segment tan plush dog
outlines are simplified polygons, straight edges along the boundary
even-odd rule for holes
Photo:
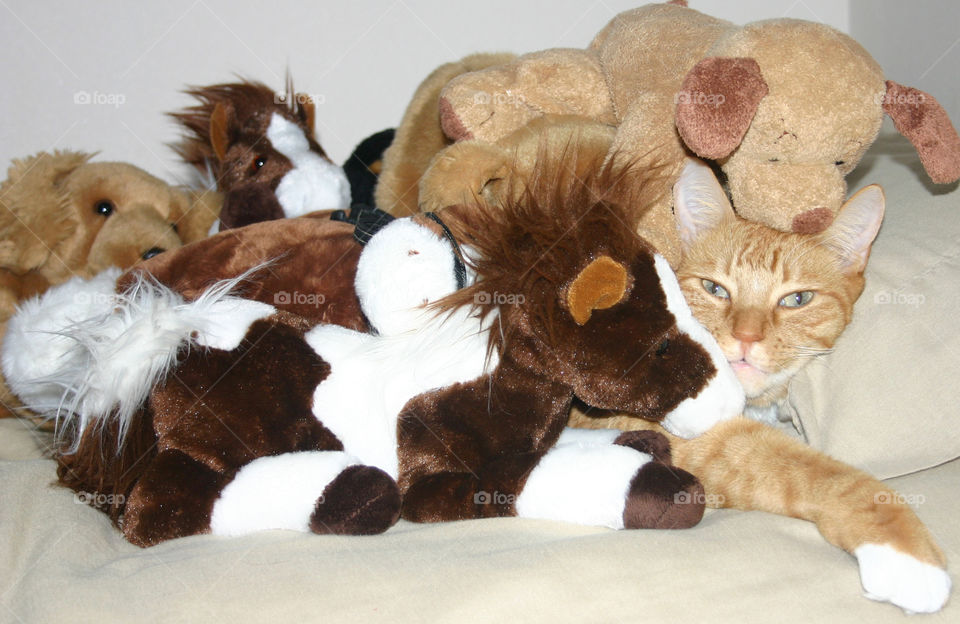
[[[598,34],[587,50],[568,49],[537,52],[455,78],[440,91],[436,118],[451,139],[497,144],[533,120],[549,114],[573,115],[618,127],[612,150],[620,157],[667,164],[678,177],[687,151],[715,161],[725,173],[735,209],[744,217],[784,231],[819,232],[829,225],[846,196],[845,178],[877,136],[884,113],[890,114],[899,130],[912,142],[933,182],[944,183],[960,179],[960,138],[941,107],[931,95],[884,80],[882,70],[862,47],[843,33],[822,24],[790,19],[760,21],[740,27],[677,5],[649,5],[619,14]],[[674,262],[680,249],[673,235],[669,195],[645,217],[640,229]],[[384,209],[392,209],[391,188],[377,193]],[[384,161],[384,179],[401,158],[399,153]]]
[[[211,193],[196,194],[173,187],[132,165],[115,162],[90,162],[91,154],[64,151],[40,154],[12,162],[7,178],[0,186],[0,338],[18,302],[76,276],[87,278],[111,266],[126,268],[141,260],[205,237],[219,210],[219,196]],[[9,409],[17,405],[0,377],[0,416],[10,416]]]

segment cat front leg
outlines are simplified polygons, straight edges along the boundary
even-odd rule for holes
[[[722,507],[764,511],[813,521],[827,541],[857,557],[863,589],[869,598],[894,604],[910,612],[934,612],[942,608],[949,596],[952,581],[946,571],[946,559],[927,529],[901,496],[878,480],[863,472],[831,458],[778,431],[745,417],[722,423],[698,438],[690,440],[670,439],[676,464],[694,473],[702,480],[709,499]]]

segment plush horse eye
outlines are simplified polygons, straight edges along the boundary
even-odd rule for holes
[[[792,308],[799,308],[809,303],[812,299],[814,295],[814,291],[800,291],[789,294],[778,302],[781,307]]]
[[[95,203],[94,208],[94,212],[102,216],[106,217],[110,216],[113,212],[115,208],[114,204],[109,200],[104,200],[99,201]]]
[[[663,356],[667,351],[670,345],[669,339],[665,338],[660,342],[655,352],[657,356]]]
[[[263,155],[259,156],[253,161],[252,168],[253,171],[257,171],[265,165],[267,161],[267,157]]]
[[[702,279],[701,282],[705,290],[709,293],[721,299],[729,299],[730,297],[729,293],[725,287],[710,280],[706,279]]]

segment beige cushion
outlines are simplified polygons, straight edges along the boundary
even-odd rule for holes
[[[617,531],[511,518],[430,525],[400,524],[379,537],[336,537],[275,531],[234,539],[199,536],[171,541],[146,550],[128,544],[101,513],[79,502],[73,492],[56,486],[52,460],[0,461],[0,622],[137,622],[141,621],[246,622],[692,622],[696,621],[779,622],[904,622],[900,609],[863,599],[855,559],[825,543],[812,524],[771,514],[730,511],[709,512],[697,527],[683,531]],[[892,482],[902,492],[923,503],[916,509],[954,560],[960,552],[958,461]],[[33,445],[30,433],[4,423],[0,434],[22,449]],[[960,621],[960,606],[955,599],[939,615],[922,617],[924,623]]]
[[[917,471],[960,456],[960,297],[960,194],[954,185],[936,186],[929,182],[910,143],[898,135],[882,135],[850,178],[851,190],[876,182],[883,186],[886,196],[886,215],[867,268],[866,288],[855,308],[854,319],[832,353],[808,366],[792,383],[789,399],[811,446],[883,478]]]

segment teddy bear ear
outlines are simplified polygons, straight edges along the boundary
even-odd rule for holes
[[[889,80],[886,83],[887,90],[883,100],[883,109],[892,119],[897,130],[913,144],[919,155],[922,163],[932,181],[942,184],[954,182],[960,178],[960,139],[946,112],[933,96],[914,88],[904,86]]]
[[[760,102],[768,93],[768,87],[755,60],[751,58],[710,57],[702,60],[689,71],[675,97],[676,105],[676,124],[680,135],[687,146],[701,158],[716,160],[727,156],[739,145],[751,123]]]

